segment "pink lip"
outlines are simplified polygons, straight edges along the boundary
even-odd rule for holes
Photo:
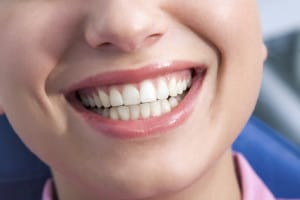
[[[138,69],[104,73],[99,75],[88,78],[80,82],[75,84],[65,91],[68,100],[75,109],[85,120],[92,128],[101,134],[122,139],[140,138],[156,134],[162,134],[169,130],[182,124],[189,117],[192,112],[196,102],[196,98],[199,93],[206,74],[207,67],[203,64],[191,62],[180,61],[170,63],[170,65],[151,65]],[[104,85],[109,85],[126,83],[139,82],[146,79],[173,72],[188,69],[194,69],[195,73],[193,80],[192,86],[187,94],[180,104],[170,112],[160,116],[146,119],[125,121],[108,119],[92,112],[85,108],[76,97],[75,92],[81,89]]]

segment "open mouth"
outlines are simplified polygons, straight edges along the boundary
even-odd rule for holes
[[[152,79],[148,79],[138,83],[132,84],[127,84],[108,86],[102,86],[76,91],[76,96],[85,108],[101,116],[115,120],[134,120],[147,119],[151,117],[157,117],[169,112],[178,105],[185,96],[192,83],[192,70],[183,70],[185,71],[176,72]]]
[[[177,64],[178,67],[175,66],[164,69],[140,69],[136,71],[124,72],[103,75],[87,80],[76,86],[67,95],[67,99],[70,103],[92,127],[102,133],[121,138],[125,138],[140,137],[160,132],[161,133],[170,128],[181,124],[193,110],[197,94],[199,93],[207,71],[207,67],[195,67],[184,64]]]

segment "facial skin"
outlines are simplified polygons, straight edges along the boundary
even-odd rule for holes
[[[262,67],[266,53],[261,37],[255,0],[213,0],[209,1],[193,0],[187,2],[182,0],[154,0],[150,1],[136,0],[129,1],[119,0],[76,0],[44,1],[0,0],[0,112],[6,115],[16,132],[29,148],[51,167],[60,200],[95,199],[115,200],[120,199],[241,199],[230,151],[230,146],[248,119],[255,105],[261,81]],[[149,64],[170,60],[205,61],[208,65],[207,76],[193,113],[183,125],[172,129],[162,136],[138,140],[118,140],[96,133],[76,112],[66,100],[61,91],[72,83],[97,73],[130,69],[136,69]]]

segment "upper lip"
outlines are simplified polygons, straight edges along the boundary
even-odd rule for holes
[[[123,70],[102,73],[91,76],[75,82],[65,89],[63,93],[67,95],[76,91],[83,89],[106,85],[112,85],[128,83],[136,83],[141,81],[147,79],[155,77],[177,71],[189,69],[193,69],[197,72],[198,70],[201,71],[205,70],[208,67],[203,63],[187,61],[171,61],[169,62],[165,62],[162,64],[151,64],[137,69]]]

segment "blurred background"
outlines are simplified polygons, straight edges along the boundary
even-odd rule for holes
[[[267,123],[273,128],[286,136],[300,146],[300,8],[300,0],[258,0],[261,16],[264,39],[268,49],[269,55],[264,68],[264,77],[260,95],[254,114]]]

